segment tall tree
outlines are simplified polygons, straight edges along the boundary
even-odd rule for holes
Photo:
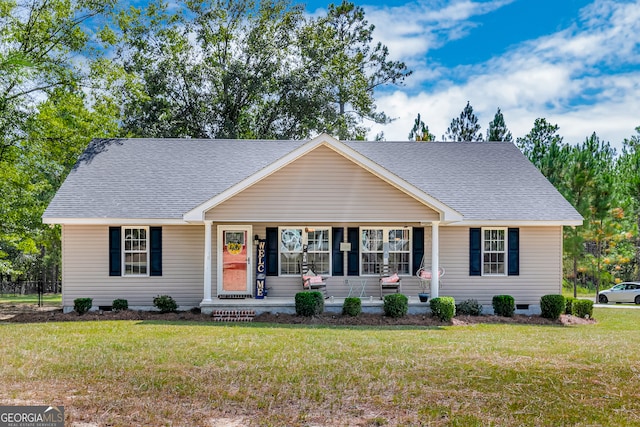
[[[435,135],[430,133],[428,126],[421,120],[420,112],[414,122],[414,125],[409,134],[408,138],[411,140],[426,142],[430,142],[435,140]]]
[[[489,127],[487,131],[487,141],[501,141],[512,142],[512,134],[508,129],[505,123],[503,115],[499,107],[498,108],[493,121],[489,122]]]
[[[372,27],[365,22],[363,10],[348,3],[330,7],[327,16],[305,21],[301,6],[292,6],[288,0],[255,1],[251,0],[189,0],[169,5],[159,0],[154,0],[144,10],[135,8],[116,14],[112,28],[103,36],[117,41],[118,47],[114,62],[121,70],[113,73],[120,76],[110,81],[110,91],[120,95],[125,128],[137,136],[182,136],[228,138],[303,138],[321,131],[331,132],[344,139],[362,137],[367,129],[361,126],[363,118],[386,124],[390,119],[376,111],[373,95],[374,89],[385,84],[399,84],[409,73],[403,63],[389,61],[387,47],[372,44]]]
[[[458,141],[462,142],[477,141],[483,141],[483,135],[478,131],[482,128],[478,123],[478,119],[474,112],[469,100],[458,118],[453,119],[446,133],[446,139],[450,141]]]
[[[525,136],[517,139],[517,145],[529,159],[543,174],[585,218],[590,206],[589,192],[591,187],[593,170],[588,168],[587,163],[590,159],[586,150],[564,144],[561,137],[558,133],[559,127],[548,123],[543,117],[535,120],[533,129]],[[579,269],[585,256],[583,227],[564,227],[564,249],[565,255],[569,261],[574,288],[574,296],[577,296],[578,277]]]
[[[19,266],[32,265],[33,253],[40,253],[33,238],[41,227],[40,214],[44,202],[43,189],[46,185],[33,168],[29,167],[34,164],[32,141],[29,137],[30,123],[37,112],[38,103],[56,96],[56,90],[77,91],[80,84],[86,82],[85,64],[78,60],[78,56],[89,59],[98,55],[91,47],[91,38],[85,31],[84,23],[111,8],[111,0],[18,0],[14,1],[0,1],[0,88],[0,247],[0,273],[21,273]]]
[[[226,138],[290,138],[307,136],[313,126],[299,117],[317,105],[303,102],[305,85],[301,80],[300,65],[296,48],[297,32],[302,19],[302,8],[292,6],[285,0],[257,2],[250,0],[190,0],[170,5],[159,0],[151,2],[144,10],[133,8],[118,13],[107,36],[117,41],[116,65],[124,72],[109,86],[119,94],[123,110],[124,128],[136,135],[166,137],[184,136]]]
[[[58,87],[49,94],[49,98],[36,106],[36,113],[28,119],[23,128],[25,135],[20,153],[6,168],[0,168],[0,191],[4,196],[0,205],[0,217],[3,222],[0,232],[0,244],[5,253],[0,255],[0,273],[35,278],[45,262],[50,272],[49,277],[56,277],[59,270],[60,256],[59,228],[50,228],[41,223],[42,213],[81,153],[93,137],[112,137],[118,135],[118,107],[101,99],[89,99],[82,93]]]
[[[9,147],[14,146],[25,136],[22,127],[39,99],[46,96],[47,91],[57,87],[73,87],[78,81],[80,74],[80,67],[74,66],[75,57],[80,51],[85,55],[91,54],[88,49],[89,37],[83,30],[83,23],[108,9],[112,0],[95,0],[90,1],[76,0],[19,0],[0,2],[0,82],[0,163],[10,151]]]
[[[573,146],[562,143],[562,137],[558,134],[559,126],[551,124],[541,117],[535,121],[533,129],[524,137],[517,139],[517,145],[530,160],[582,215],[585,219],[583,227],[564,228],[564,253],[570,261],[575,295],[576,295],[579,274],[590,278],[597,291],[602,281],[611,277],[609,265],[612,254],[621,237],[620,233],[615,233],[619,220],[624,215],[622,211],[615,210],[616,220],[612,220],[614,204],[613,192],[614,188],[613,160],[616,154],[609,144],[600,140],[595,133],[586,139],[584,143]]]
[[[382,86],[390,84],[397,85],[402,84],[405,78],[411,74],[403,62],[390,60],[388,48],[380,43],[373,45],[373,32],[375,27],[366,21],[363,8],[344,0],[340,5],[329,4],[327,16],[311,21],[303,33],[302,44],[302,54],[310,74],[327,96],[331,110],[320,111],[325,131],[336,134],[340,139],[353,139],[364,138],[368,129],[362,125],[363,119],[384,125],[392,120],[382,112],[377,111],[373,95],[375,90]]]
[[[212,110],[210,115],[212,131],[217,137],[236,138],[292,138],[306,136],[311,130],[306,118],[312,108],[318,107],[305,91],[308,81],[302,72],[300,61],[291,60],[298,55],[298,28],[304,23],[301,6],[293,6],[285,0],[255,2],[244,0],[187,2],[190,13],[196,13],[193,28],[200,42],[199,51],[203,53],[204,72],[211,89],[207,97]]]
[[[558,134],[559,126],[550,124],[545,118],[539,118],[534,121],[534,126],[530,132],[523,137],[517,137],[516,144],[527,158],[537,167],[541,169],[542,163],[547,154],[552,146],[561,146],[563,138]]]
[[[609,143],[600,140],[594,132],[584,143],[581,147],[590,159],[590,164],[584,165],[592,169],[593,179],[589,189],[590,203],[589,213],[585,216],[588,220],[588,226],[585,230],[590,241],[593,271],[597,299],[601,283],[610,277],[608,270],[602,266],[603,256],[610,251],[609,242],[614,238],[617,220],[611,216],[614,198],[613,169],[615,154],[615,150],[611,148]]]
[[[594,133],[581,144],[573,146],[565,144],[560,145],[557,138],[552,138],[543,155],[539,159],[540,169],[585,219],[583,228],[568,227],[564,229],[565,240],[564,245],[565,253],[570,260],[574,287],[574,297],[577,293],[577,281],[580,274],[589,277],[598,293],[601,282],[611,280],[613,263],[619,265],[626,263],[616,253],[621,242],[626,239],[626,234],[621,232],[621,227],[624,217],[624,209],[620,208],[615,195],[615,183],[614,164],[615,152],[608,143],[603,141]],[[618,257],[620,262],[613,262]]]
[[[561,150],[555,149],[560,145],[554,141],[544,158],[540,160],[541,166],[549,175],[551,168],[547,166],[555,165],[556,169],[552,172],[554,179],[549,179],[585,219],[590,206],[589,195],[589,189],[592,184],[594,170],[585,168],[590,161],[588,152],[578,147],[573,147],[563,144]],[[584,246],[584,236],[581,227],[564,227],[564,252],[570,262],[571,272],[570,276],[573,280],[573,287],[574,297],[577,297],[579,267],[585,255]]]
[[[640,280],[640,126],[636,128],[636,135],[624,140],[623,144],[622,153],[617,162],[618,175],[623,196],[629,199],[635,220],[635,230],[632,231],[635,236],[635,263],[633,275],[634,279]]]

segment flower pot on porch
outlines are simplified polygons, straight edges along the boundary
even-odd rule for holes
[[[427,293],[419,293],[418,295],[420,302],[427,302],[429,298],[429,294]]]

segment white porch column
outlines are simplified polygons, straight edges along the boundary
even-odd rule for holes
[[[205,231],[204,253],[204,280],[203,299],[202,303],[212,303],[212,294],[211,290],[212,284],[212,267],[211,263],[212,257],[212,221],[206,219],[204,222]]]
[[[439,221],[433,221],[431,224],[432,234],[431,238],[432,244],[432,259],[431,272],[432,270],[431,279],[431,293],[430,297],[435,298],[439,297],[439,276],[438,272],[439,268]]]

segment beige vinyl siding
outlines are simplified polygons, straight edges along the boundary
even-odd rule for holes
[[[482,304],[490,306],[494,295],[507,294],[514,297],[516,304],[538,305],[542,295],[560,293],[562,280],[562,227],[521,227],[519,239],[520,269],[520,276],[469,276],[469,227],[440,227],[440,265],[446,269],[446,275],[441,279],[440,296],[453,296],[458,302],[470,298],[476,299]]]
[[[439,219],[439,214],[432,209],[377,177],[371,173],[325,146],[316,149],[210,210],[206,215],[206,219],[216,221],[265,221],[285,224],[292,221],[324,222],[355,222],[359,224],[370,222],[415,222],[435,220]]]
[[[203,226],[162,226],[162,239],[163,275],[159,277],[109,277],[109,247],[108,226],[65,225],[62,234],[63,258],[63,305],[72,307],[74,298],[87,297],[93,298],[93,306],[111,305],[113,300],[119,298],[127,299],[130,306],[152,306],[152,300],[156,295],[165,294],[172,296],[181,307],[196,306],[201,302],[203,293],[203,255],[204,251]]]
[[[163,277],[109,277],[108,272],[108,226],[80,226],[64,225],[62,237],[63,257],[63,306],[72,307],[74,298],[89,297],[94,298],[94,306],[111,305],[115,298],[126,298],[131,306],[151,306],[153,297],[160,294],[172,295],[182,307],[199,306],[203,296],[204,227],[200,225],[188,226],[163,226]],[[440,265],[446,269],[446,275],[441,279],[440,296],[452,296],[458,301],[473,298],[490,307],[492,296],[500,294],[511,294],[518,304],[538,305],[541,295],[561,292],[562,227],[520,227],[520,276],[487,277],[469,276],[469,227],[440,226]],[[268,297],[291,298],[302,289],[300,277],[267,276]],[[327,277],[327,293],[339,298],[347,296],[349,288],[344,281],[354,276]],[[217,298],[217,263],[218,255],[216,229],[218,223],[214,223],[212,237],[212,297]],[[420,290],[419,283],[412,271],[412,276],[403,276],[402,281],[403,293],[415,301]],[[264,239],[267,227],[303,225],[298,222],[252,223],[254,234]],[[377,277],[367,277],[365,297],[379,298],[380,293]],[[427,268],[431,263],[431,227],[425,228],[425,251]],[[311,222],[304,225],[343,227],[346,235],[347,227],[359,227],[360,223],[343,223]],[[255,278],[256,248],[252,243],[252,282]],[[376,225],[389,227],[392,223],[381,223]],[[346,259],[343,253],[342,261],[346,267]]]

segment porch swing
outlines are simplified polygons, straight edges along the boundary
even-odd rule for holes
[[[416,277],[420,280],[420,284],[422,291],[423,289],[422,295],[419,295],[422,302],[423,298],[425,303],[428,299],[430,294],[430,286],[433,275],[432,270],[427,268],[425,264],[425,254],[422,259],[420,266],[416,273]],[[438,279],[442,278],[445,274],[445,269],[442,267],[438,267]]]

